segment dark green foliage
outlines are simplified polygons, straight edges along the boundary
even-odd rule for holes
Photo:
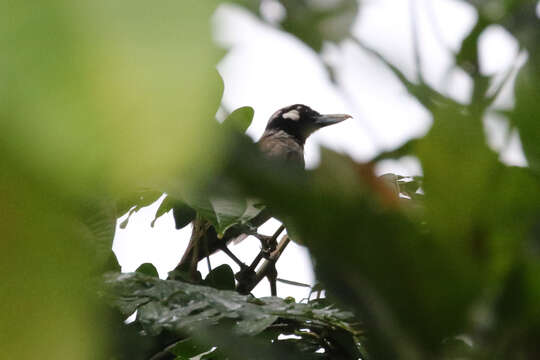
[[[234,319],[236,323],[235,332],[241,335],[257,335],[273,324],[279,318],[294,321],[304,322],[307,327],[309,322],[320,326],[329,325],[348,331],[353,331],[349,322],[353,320],[352,314],[330,307],[319,307],[316,303],[312,305],[285,301],[279,298],[272,297],[256,299],[249,295],[240,295],[234,291],[218,290],[212,287],[196,285],[170,280],[162,280],[140,273],[122,274],[108,273],[105,279],[105,288],[107,296],[123,314],[130,315],[138,309],[137,318],[147,332],[156,334],[163,330],[168,330],[180,332],[191,331],[213,324]]]
[[[234,290],[236,289],[234,273],[230,266],[226,264],[223,264],[214,269],[210,271],[206,278],[204,279],[203,284],[220,290]]]
[[[188,205],[180,202],[173,205],[173,216],[175,221],[175,225],[176,229],[181,229],[187,225],[196,218],[196,211]]]
[[[159,278],[159,275],[156,269],[152,264],[148,263],[145,263],[141,265],[136,269],[137,274],[138,273],[140,273],[149,276]]]
[[[329,344],[332,351],[357,352],[354,340],[356,332],[351,324],[353,320],[352,314],[318,302],[303,304],[272,297],[257,299],[239,294],[234,291],[218,290],[214,287],[200,286],[172,280],[160,280],[152,276],[145,275],[139,272],[130,274],[107,274],[105,281],[105,298],[110,300],[126,317],[137,310],[137,322],[141,324],[146,334],[156,336],[164,331],[176,333],[180,336],[185,333],[192,334],[200,340],[183,340],[175,345],[171,351],[177,355],[187,357],[192,356],[193,351],[205,352],[210,344],[202,346],[208,339],[201,332],[213,332],[212,328],[218,325],[229,328],[223,341],[231,335],[252,337],[258,335],[267,339],[264,346],[270,346],[270,338],[276,341],[279,334],[288,332],[305,336],[313,343],[308,348],[303,342],[285,341],[280,347],[290,343],[296,348],[297,353],[311,353]],[[219,278],[218,273],[233,273],[225,268],[217,268],[214,275],[209,275],[205,281],[209,283]],[[216,283],[218,288],[224,283]],[[307,330],[313,332],[310,337]],[[312,338],[317,333],[318,337]]]

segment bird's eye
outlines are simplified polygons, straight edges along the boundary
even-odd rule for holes
[[[296,110],[292,110],[283,114],[282,117],[284,119],[289,119],[294,121],[298,121],[300,118],[300,113]]]

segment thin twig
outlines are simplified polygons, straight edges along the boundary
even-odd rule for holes
[[[209,249],[208,245],[208,241],[206,237],[207,236],[203,237],[203,241],[205,248],[206,255],[206,259],[208,271],[209,274],[212,270],[210,259]]]
[[[184,340],[185,339],[181,339],[181,340],[175,342],[171,344],[159,352],[152,356],[149,360],[166,360],[175,358],[175,355],[171,352],[178,343]]]
[[[193,247],[193,255],[190,262],[190,270],[189,272],[192,279],[194,279],[197,272],[198,259],[199,247],[198,242],[196,242]]]
[[[350,36],[350,40],[354,42],[357,46],[369,54],[373,56],[389,68],[405,87],[409,93],[413,96],[423,105],[428,109],[432,109],[435,103],[438,102],[446,103],[456,107],[461,108],[462,106],[453,100],[445,96],[424,83],[416,84],[411,81],[395,66],[391,63],[381,54],[376,50],[367,45],[356,36]]]
[[[409,13],[410,17],[411,29],[412,40],[414,61],[416,69],[416,76],[420,84],[424,82],[422,71],[422,61],[419,46],[419,39],[417,21],[417,13],[418,13],[416,4],[416,0],[409,0]]]
[[[519,59],[522,54],[522,49],[520,48],[517,53],[515,58],[512,64],[506,72],[503,78],[498,86],[493,91],[491,95],[487,96],[486,100],[487,104],[487,107],[491,106],[500,94],[503,89],[508,83],[518,70],[519,68]]]
[[[254,277],[249,283],[245,284],[238,284],[238,287],[244,289],[248,293],[265,277],[272,268],[271,266],[275,264],[290,241],[290,239],[286,233],[281,239],[275,251],[272,252],[268,260],[266,260],[257,272]]]
[[[239,258],[234,255],[227,246],[227,245],[224,244],[221,248],[222,251],[233,260],[236,264],[240,266],[241,269],[243,269],[247,268],[247,265],[242,262]]]
[[[275,263],[271,263],[269,270],[268,270],[266,275],[268,279],[270,284],[271,296],[277,296],[277,270],[275,266]]]

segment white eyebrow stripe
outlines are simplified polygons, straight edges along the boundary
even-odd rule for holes
[[[282,115],[283,120],[284,119],[289,119],[294,121],[298,121],[300,119],[300,115],[298,111],[296,110],[292,110]]]

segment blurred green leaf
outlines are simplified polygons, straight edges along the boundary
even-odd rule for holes
[[[79,202],[77,211],[80,219],[84,225],[82,239],[86,240],[89,251],[95,254],[94,259],[96,269],[105,265],[109,261],[117,261],[113,253],[112,255],[112,246],[116,228],[116,209],[114,201],[107,199],[100,199],[94,198]]]
[[[532,64],[523,68],[520,73],[516,85],[516,102],[515,109],[510,114],[511,123],[519,129],[519,133],[525,156],[530,167],[538,174],[540,174],[540,140],[540,126],[538,126],[539,121],[540,107],[536,101],[540,96],[540,73],[537,68],[532,68]]]
[[[0,114],[3,119],[0,128],[3,157],[12,157],[26,173],[62,190],[64,194],[85,194],[98,187],[115,191],[143,186],[159,186],[173,177],[183,176],[176,186],[191,184],[210,169],[223,144],[218,137],[214,116],[220,103],[222,83],[214,68],[220,54],[211,40],[211,31],[208,22],[216,6],[217,1],[166,1],[149,11],[144,1],[124,1],[112,3],[100,0],[79,5],[63,0],[55,0],[39,7],[21,2],[9,2],[9,20],[4,37],[6,60],[3,67],[9,87]],[[196,147],[200,142],[212,142],[213,147]]]
[[[478,280],[480,275],[471,263],[469,250],[447,240],[442,241],[431,232],[427,232],[423,222],[408,217],[395,201],[386,202],[386,185],[365,165],[357,164],[345,158],[340,160],[335,156],[323,158],[319,169],[306,174],[274,169],[267,160],[247,158],[237,162],[232,173],[268,205],[279,216],[286,214],[294,222],[315,259],[317,276],[338,299],[355,309],[370,329],[367,348],[376,356],[390,358],[403,354],[414,354],[418,351],[429,351],[435,349],[442,338],[460,329],[466,324],[468,309],[478,294]],[[406,335],[410,340],[403,344],[392,340]],[[438,164],[446,172],[444,164]]]
[[[95,359],[110,358],[102,350],[119,342],[112,328],[103,328],[105,314],[96,302],[93,275],[103,267],[119,267],[110,249],[114,231],[115,206],[111,201],[117,194],[144,187],[159,188],[164,184],[174,183],[177,188],[183,189],[194,184],[215,165],[224,145],[213,117],[221,101],[222,85],[215,69],[219,54],[211,39],[210,19],[217,5],[215,1],[165,1],[150,9],[144,1],[98,1],[78,3],[62,0],[52,0],[45,3],[8,2],[3,11],[1,85],[0,90],[0,161],[3,167],[0,184],[3,209],[0,221],[6,241],[1,244],[2,277],[8,279],[2,286],[3,311],[0,317],[0,347],[5,358]],[[197,147],[210,141],[213,147]]]
[[[253,119],[254,113],[254,108],[247,106],[241,107],[235,110],[224,120],[224,124],[233,128],[243,134],[249,127]]]
[[[382,160],[389,159],[395,159],[410,155],[414,153],[415,148],[418,143],[418,139],[413,139],[404,143],[404,144],[393,150],[387,151],[382,152],[375,157],[372,161],[374,162],[378,162]]]

